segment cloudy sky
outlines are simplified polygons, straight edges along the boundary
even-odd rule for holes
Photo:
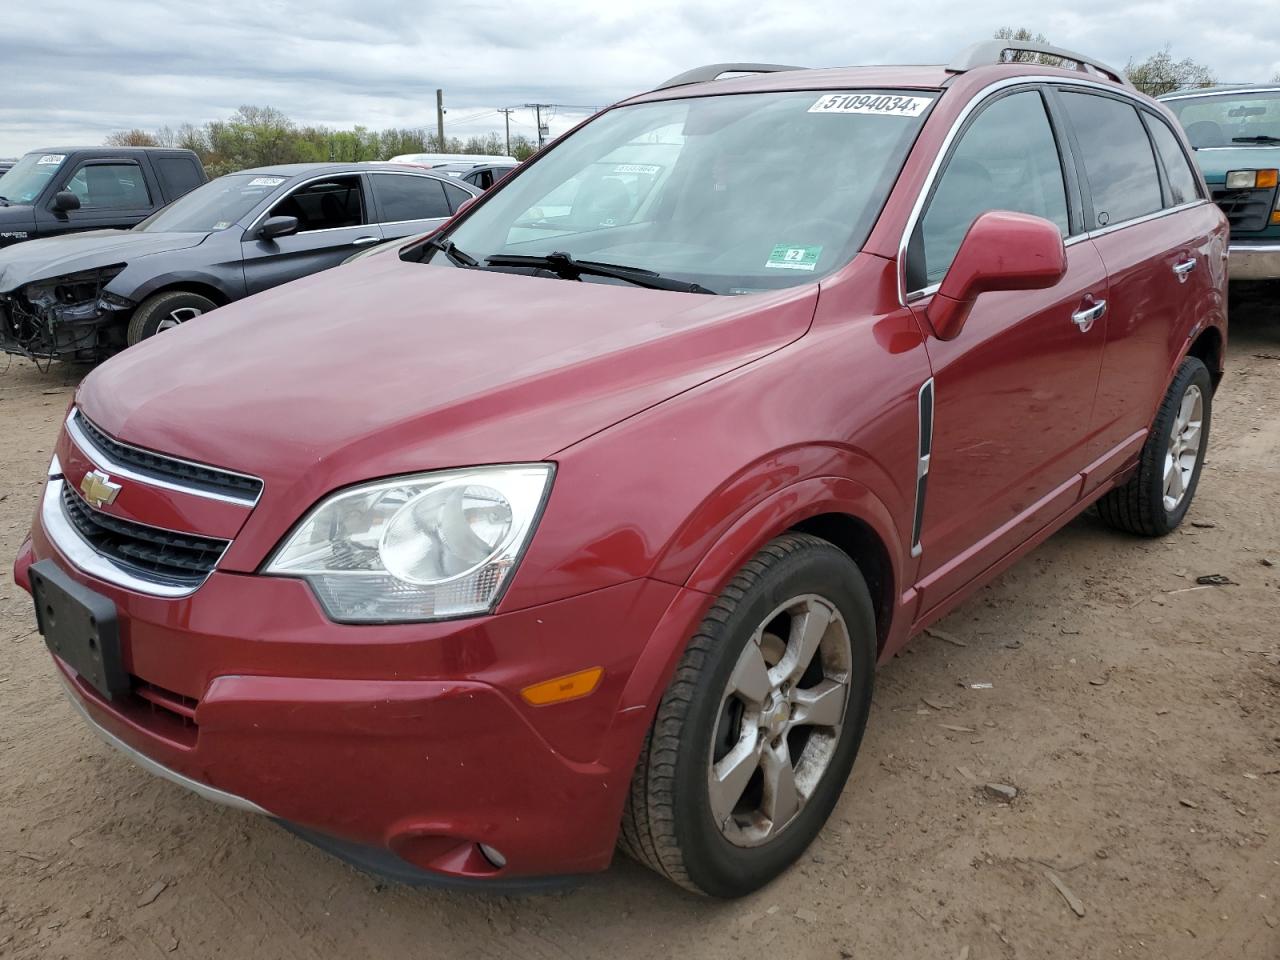
[[[1233,0],[1225,16],[1201,0],[1142,2],[1094,0],[1038,5],[1008,0],[921,0],[880,5],[836,0],[772,3],[737,0],[537,0],[423,0],[414,4],[400,0],[217,0],[8,0],[0,13],[0,156],[14,156],[34,147],[98,141],[115,129],[159,127],[226,117],[242,104],[274,105],[301,123],[373,127],[434,125],[434,89],[445,88],[449,133],[464,136],[502,128],[495,108],[534,102],[587,106],[604,105],[700,63],[741,60],[817,65],[944,62],[958,49],[1003,25],[1024,26],[1119,66],[1169,45],[1177,59],[1188,55],[1208,65],[1223,81],[1269,80],[1280,71],[1280,23],[1275,0]],[[534,134],[531,110],[513,114],[513,132]],[[560,109],[550,125],[555,135],[582,113]]]

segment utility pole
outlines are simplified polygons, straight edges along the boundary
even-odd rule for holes
[[[549,109],[553,106],[552,104],[532,103],[523,105],[527,108],[535,109],[536,115],[538,142],[538,147],[540,151],[544,144],[546,136],[548,132],[548,128],[543,125],[541,112],[544,108]]]
[[[510,125],[510,114],[514,112],[514,108],[502,108],[498,112],[504,113],[506,138],[506,153],[509,157],[511,154]]]
[[[443,90],[438,88],[436,92],[437,106],[437,112],[439,152],[445,153],[445,146],[444,121]]]

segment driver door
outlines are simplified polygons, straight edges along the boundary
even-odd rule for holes
[[[303,183],[275,203],[247,233],[241,245],[247,293],[253,294],[337,265],[362,247],[380,242],[384,234],[373,218],[363,175],[349,174],[322,178]],[[262,220],[272,216],[292,216],[298,220],[299,227],[296,233],[272,239],[253,239],[255,230]]]
[[[987,210],[1010,210],[1037,215],[1056,223],[1067,240],[1067,273],[1051,289],[986,293],[979,297],[962,332],[954,340],[926,342],[934,373],[934,415],[927,490],[919,529],[921,615],[927,613],[1032,536],[1077,500],[1090,455],[1090,426],[1106,333],[1104,314],[1085,324],[1076,319],[1087,306],[1106,300],[1109,280],[1099,254],[1083,235],[1075,177],[1064,172],[1065,140],[1056,134],[1043,96],[1038,88],[1018,88],[991,98],[976,112],[947,158],[908,246],[907,290],[915,290],[912,306],[923,313],[974,219]]]

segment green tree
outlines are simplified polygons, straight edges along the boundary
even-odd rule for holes
[[[1170,46],[1166,45],[1164,49],[1141,61],[1130,60],[1124,71],[1125,75],[1136,88],[1151,96],[1158,96],[1183,88],[1210,86],[1217,82],[1214,72],[1206,66],[1186,57],[1179,61],[1173,59]]]

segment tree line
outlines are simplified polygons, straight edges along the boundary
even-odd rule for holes
[[[386,159],[407,153],[453,153],[507,155],[507,141],[497,133],[463,138],[446,136],[442,144],[436,131],[426,128],[393,128],[375,131],[362,126],[346,129],[298,124],[277,108],[244,105],[226,120],[213,120],[199,126],[188,123],[175,128],[166,126],[154,131],[134,129],[112,133],[104,142],[116,146],[163,146],[194,150],[211,177],[253,167],[305,162],[354,162]],[[522,135],[511,136],[510,155],[522,160],[536,152],[536,142]]]

